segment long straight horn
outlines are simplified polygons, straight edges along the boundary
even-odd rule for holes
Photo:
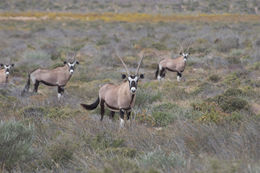
[[[138,74],[142,61],[144,56],[142,54],[142,56],[138,64],[138,65],[136,72],[136,76]]]
[[[179,44],[179,48],[180,50],[181,48],[180,53],[183,53],[184,50],[183,49],[182,43]]]
[[[127,74],[130,75],[129,71],[126,65],[120,56],[117,55],[118,59],[119,58],[123,65],[125,69]]]
[[[72,58],[74,62],[77,54],[75,51]]]

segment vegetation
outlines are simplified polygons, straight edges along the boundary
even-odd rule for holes
[[[0,2],[0,32],[1,40],[0,45],[1,63],[12,61],[15,65],[7,85],[0,85],[0,172],[119,172],[140,172],[144,173],[177,172],[260,172],[260,148],[259,144],[260,134],[260,65],[259,61],[260,29],[259,17],[254,10],[259,4],[249,1],[214,1],[210,0],[194,1],[146,1],[114,1],[114,6],[107,1],[87,1],[79,0],[75,3],[63,0],[58,3],[48,0],[40,2],[23,0],[8,2],[4,0]],[[145,79],[139,81],[135,106],[132,112],[131,122],[125,124],[125,128],[119,129],[118,113],[112,121],[108,118],[110,112],[106,109],[104,120],[100,122],[100,108],[94,111],[85,111],[80,107],[80,103],[91,103],[97,98],[99,87],[106,83],[120,83],[124,69],[116,55],[123,57],[131,71],[135,68],[139,59],[138,54],[142,49],[173,52],[173,57],[179,56],[180,43],[191,42],[191,52],[181,82],[177,82],[175,73],[167,72],[165,79],[159,82],[153,78],[159,58],[152,55],[145,57],[140,72],[145,73]],[[28,73],[38,67],[53,68],[61,65],[75,50],[77,54],[77,58],[80,63],[66,87],[64,96],[60,102],[57,101],[57,88],[40,85],[38,94],[29,93],[21,97],[21,92],[25,85]],[[237,15],[237,11],[245,13]],[[228,14],[220,14],[223,12],[231,12]]]

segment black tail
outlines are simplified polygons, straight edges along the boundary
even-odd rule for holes
[[[21,94],[23,96],[25,93],[29,91],[30,85],[30,74],[28,74],[28,79],[26,84]]]
[[[82,107],[88,110],[92,110],[96,108],[97,108],[97,107],[100,101],[99,98],[99,96],[96,101],[93,103],[89,105],[85,104],[81,104]]]
[[[157,68],[155,74],[155,78],[156,80],[159,72],[159,65],[157,65]]]

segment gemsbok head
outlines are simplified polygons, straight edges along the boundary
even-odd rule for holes
[[[189,52],[189,48],[188,48],[185,50],[184,51],[182,45],[181,47],[180,56],[176,58],[172,59],[173,58],[165,58],[159,61],[155,74],[155,79],[161,80],[161,79],[165,77],[166,73],[166,70],[173,72],[177,72],[177,79],[178,83],[181,79],[183,71],[184,72],[186,64],[186,60],[187,61],[190,54]]]
[[[8,83],[8,79],[10,74],[11,68],[15,67],[14,66],[14,64],[0,64],[1,69],[2,67],[4,68],[0,70],[0,84],[4,83]]]
[[[67,84],[71,77],[74,72],[76,65],[80,63],[75,59],[76,55],[76,52],[73,57],[69,60],[68,61],[64,61],[64,66],[53,68],[55,69],[45,69],[39,68],[35,70],[28,74],[28,79],[23,91],[22,90],[22,95],[26,92],[28,92],[30,87],[30,82],[32,81],[33,86],[34,84],[34,88],[33,92],[37,93],[38,89],[40,83],[42,83],[49,86],[57,86],[58,92],[58,100],[60,100],[64,92],[64,88],[66,84]]]
[[[99,90],[99,94],[97,100],[93,103],[89,105],[85,104],[81,104],[82,107],[88,110],[92,110],[96,108],[100,103],[101,111],[101,120],[102,122],[105,111],[104,109],[105,105],[111,112],[110,113],[110,118],[114,117],[115,112],[119,112],[120,116],[120,127],[124,127],[124,115],[126,112],[127,118],[128,121],[129,119],[131,114],[131,110],[134,106],[135,102],[136,94],[138,83],[139,80],[144,78],[144,74],[139,74],[140,65],[141,65],[143,57],[142,56],[139,62],[135,73],[134,74],[130,74],[129,70],[124,62],[120,56],[119,58],[123,65],[125,69],[127,74],[122,74],[122,78],[124,79],[124,82],[120,84],[116,84],[110,83],[103,85]]]

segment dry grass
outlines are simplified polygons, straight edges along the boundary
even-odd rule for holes
[[[7,127],[12,121],[19,129],[15,133],[5,132],[11,135],[10,147],[15,147],[15,134],[20,135],[25,142],[18,143],[20,148],[24,148],[24,152],[18,157],[13,156],[7,166],[3,166],[7,161],[0,158],[1,171],[26,172],[138,172],[146,173],[157,172],[259,172],[260,157],[260,147],[259,143],[260,135],[259,112],[260,98],[259,35],[259,16],[234,14],[198,15],[177,15],[167,16],[130,13],[126,14],[112,14],[44,13],[23,13],[6,13],[1,15],[7,20],[0,22],[0,35],[3,39],[0,43],[1,62],[11,57],[15,64],[15,68],[11,73],[10,83],[0,88],[0,127],[4,123]],[[160,81],[154,80],[154,75],[157,57],[147,56],[140,70],[145,73],[145,79],[138,84],[136,105],[132,113],[133,117],[132,124],[120,130],[117,113],[114,121],[105,116],[104,121],[100,123],[100,110],[86,111],[80,107],[80,103],[92,103],[98,95],[98,90],[102,84],[110,82],[121,83],[121,74],[124,70],[119,61],[115,56],[114,49],[124,58],[132,71],[136,68],[137,55],[142,48],[150,48],[173,52],[174,57],[178,56],[178,43],[184,40],[191,40],[193,44],[191,48],[191,54],[181,82],[176,82],[176,74],[168,72],[165,80]],[[65,94],[62,102],[57,102],[57,88],[48,87],[41,85],[38,94],[29,94],[25,97],[21,97],[20,93],[25,84],[28,71],[40,66],[47,68],[51,68],[56,66],[66,59],[66,54],[74,50],[78,51],[80,64],[65,88]],[[14,21],[9,17],[28,17],[29,21]],[[231,46],[225,44],[226,38],[236,41],[230,41]],[[6,147],[0,147],[0,152],[6,153]],[[29,136],[24,136],[21,130],[28,131]],[[1,139],[9,135],[2,135],[3,131],[0,131]],[[46,15],[48,20],[38,20]],[[35,17],[36,22],[30,18]],[[110,114],[106,109],[106,115]]]
[[[260,16],[251,14],[206,14],[186,15],[182,14],[164,15],[158,15],[139,13],[125,13],[121,14],[115,13],[91,13],[87,14],[77,13],[52,12],[16,12],[18,13],[12,12],[2,12],[0,15],[0,20],[46,20],[76,20],[91,21],[95,21],[102,20],[106,22],[254,22],[260,20]]]

